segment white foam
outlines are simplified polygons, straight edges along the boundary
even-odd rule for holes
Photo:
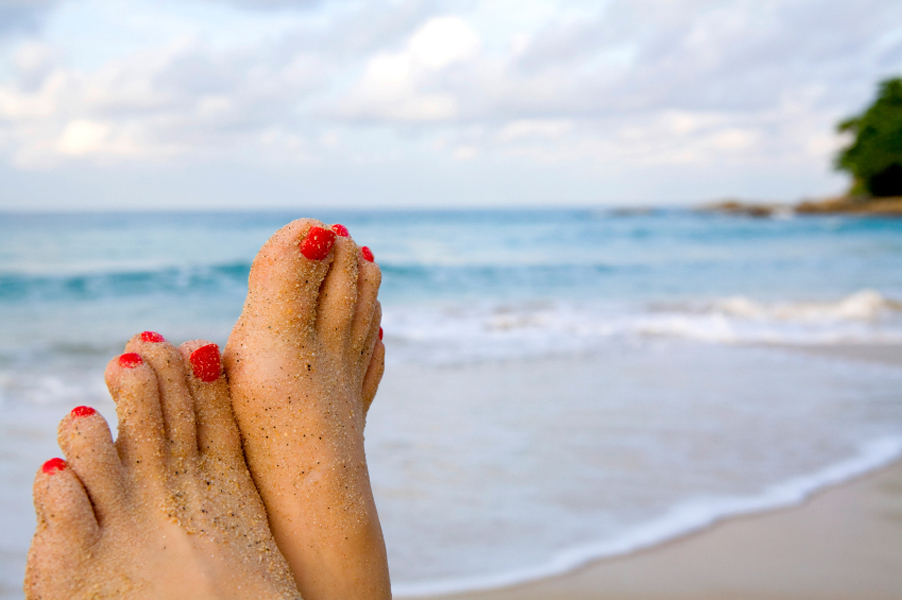
[[[902,310],[902,303],[890,300],[875,290],[865,289],[847,296],[835,302],[804,302],[762,303],[743,296],[737,296],[715,302],[712,307],[713,312],[756,320],[799,321],[808,323],[817,322],[828,322],[849,320],[856,321],[875,321],[887,312]]]
[[[478,577],[462,578],[413,583],[398,583],[393,586],[393,595],[398,598],[458,593],[499,588],[564,574],[595,560],[622,555],[653,546],[701,530],[729,517],[798,505],[816,492],[826,487],[839,484],[888,464],[902,456],[902,435],[874,440],[863,445],[857,455],[808,475],[797,477],[769,487],[756,496],[739,496],[700,498],[677,505],[659,517],[631,529],[612,539],[574,547],[554,555],[545,563]]]
[[[742,295],[667,306],[645,306],[565,302],[505,304],[487,303],[439,307],[423,306],[385,307],[385,329],[393,343],[390,361],[440,363],[517,358],[591,351],[615,337],[628,338],[669,337],[715,344],[833,344],[856,343],[888,344],[902,342],[902,304],[874,290],[863,290],[833,301],[806,301],[762,302]]]

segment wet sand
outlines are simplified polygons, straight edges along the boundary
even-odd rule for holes
[[[815,495],[800,506],[726,520],[709,529],[640,552],[613,559],[602,560],[566,575],[500,590],[437,597],[447,600],[570,600],[608,599],[779,600],[902,599],[902,460],[885,468]],[[839,348],[798,349],[848,359],[902,366],[902,346],[848,346]]]

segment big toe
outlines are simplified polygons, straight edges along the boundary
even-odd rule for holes
[[[258,253],[253,263],[249,279],[249,292],[239,326],[245,325],[257,332],[264,332],[270,339],[281,338],[295,344],[299,335],[310,334],[316,321],[321,287],[333,260],[336,234],[322,223],[314,220],[303,219],[295,221],[276,232]]]

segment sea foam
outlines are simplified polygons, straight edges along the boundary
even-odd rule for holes
[[[796,344],[811,345],[856,343],[887,344],[902,343],[902,302],[873,290],[866,289],[828,301],[801,300],[772,302],[741,296],[683,302],[632,304],[599,301],[591,302],[559,301],[505,302],[489,301],[444,305],[386,306],[383,319],[385,330],[395,344],[388,360],[396,362],[460,363],[490,359],[496,360],[593,351],[614,339],[667,337],[719,344]]]

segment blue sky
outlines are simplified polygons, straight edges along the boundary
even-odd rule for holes
[[[834,123],[868,104],[880,79],[902,73],[902,4],[895,0],[752,0],[549,0],[373,1],[257,0],[0,0],[0,209],[74,209],[505,206],[540,205],[634,205],[696,203],[727,197],[786,201],[837,193],[848,183],[831,169],[832,157],[844,140],[835,134]]]

